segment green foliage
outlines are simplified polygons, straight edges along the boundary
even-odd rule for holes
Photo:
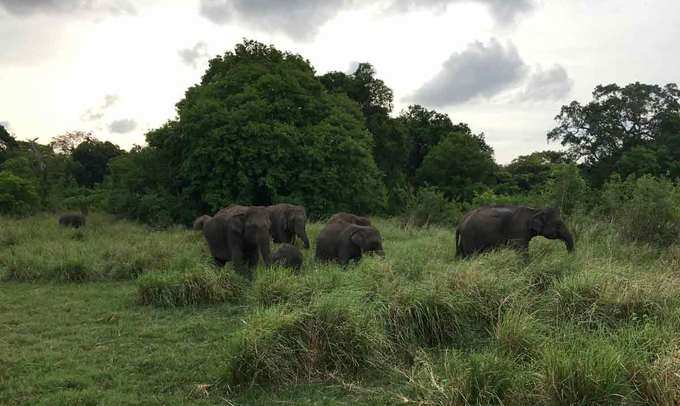
[[[0,214],[25,215],[33,212],[38,204],[39,200],[34,183],[25,179],[14,175],[6,169],[0,172]]]
[[[603,188],[602,196],[602,211],[613,219],[619,225],[623,236],[631,240],[651,243],[666,246],[678,241],[679,235],[678,228],[680,224],[680,192],[677,185],[665,178],[658,179],[647,175],[637,178],[629,177],[625,182],[618,177],[612,177]]]
[[[212,212],[231,202],[263,205],[284,201],[303,204],[312,215],[330,214],[337,211],[369,212],[383,207],[385,196],[382,180],[371,154],[372,142],[357,104],[342,94],[329,93],[315,76],[312,67],[302,58],[253,41],[247,41],[237,45],[234,51],[213,59],[200,84],[189,89],[184,99],[178,103],[178,120],[148,134],[149,145],[163,153],[179,185],[173,193],[190,204],[192,199],[200,201]]]
[[[468,133],[457,132],[449,134],[428,152],[423,161],[422,165],[417,171],[418,184],[438,187],[448,198],[460,200],[470,200],[476,192],[490,185],[495,181],[494,174],[496,166],[493,160],[493,150],[486,144],[482,135],[472,135]]]
[[[404,222],[418,227],[427,226],[431,224],[444,225],[454,225],[458,223],[463,214],[459,205],[456,203],[447,199],[437,188],[431,187],[424,187],[418,189],[414,195],[411,195],[407,202],[407,208],[403,216]]]
[[[543,189],[543,198],[547,206],[560,209],[563,214],[570,215],[579,209],[586,209],[585,205],[589,190],[585,181],[581,176],[580,172],[577,166],[573,164],[557,164],[552,167],[549,177]]]
[[[73,170],[76,181],[80,186],[87,187],[91,187],[102,182],[107,172],[109,161],[113,158],[122,154],[124,152],[117,146],[108,141],[104,142],[93,139],[89,139],[79,144],[71,153],[71,158],[75,164]]]
[[[505,194],[524,194],[536,191],[540,189],[547,183],[550,178],[552,170],[555,165],[569,163],[568,159],[563,152],[553,151],[541,151],[517,157],[509,164],[502,169],[506,172],[499,180],[499,184],[495,189],[498,193]]]
[[[649,174],[658,176],[672,171],[671,176],[675,177],[679,176],[677,162],[679,158],[676,139],[680,131],[680,91],[675,83],[664,86],[642,84],[637,82],[623,87],[613,84],[596,87],[593,93],[593,100],[584,106],[576,101],[562,107],[560,113],[556,118],[558,126],[548,133],[548,139],[558,141],[569,148],[570,155],[577,159],[583,159],[585,168],[592,183],[597,186],[601,186],[614,171],[619,170],[625,176],[632,174]]]

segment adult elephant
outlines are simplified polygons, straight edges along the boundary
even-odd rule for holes
[[[370,226],[372,225],[369,219],[365,217],[359,216],[349,213],[344,212],[340,212],[335,214],[329,219],[328,224],[343,222],[353,224],[364,226]]]
[[[345,222],[329,223],[325,227],[319,234],[316,241],[316,259],[323,261],[336,261],[343,265],[347,264],[350,260],[359,260],[364,253],[375,253],[381,256],[384,256],[381,236],[378,230],[371,226],[362,226]]]
[[[270,214],[271,224],[271,235],[275,243],[287,243],[292,244],[297,236],[302,240],[305,249],[308,249],[310,245],[306,231],[306,226],[307,218],[305,208],[300,206],[282,203],[266,207]]]
[[[551,239],[561,239],[569,252],[574,251],[574,239],[560,216],[559,210],[552,208],[537,209],[523,206],[503,205],[493,205],[480,207],[466,214],[463,218],[456,231],[456,257],[467,257],[473,254],[487,251],[500,246],[508,245],[527,255],[530,240],[536,236],[541,236]]]
[[[253,278],[249,269],[258,265],[260,255],[265,266],[269,266],[271,261],[270,244],[270,231],[271,223],[269,213],[265,207],[232,206],[223,209],[205,223],[203,227],[203,233],[216,264],[223,267],[226,261],[233,261],[236,270],[248,278]]]
[[[211,219],[211,216],[207,215],[203,215],[199,217],[194,220],[193,225],[193,229],[198,231],[203,229],[204,224],[210,219]]]

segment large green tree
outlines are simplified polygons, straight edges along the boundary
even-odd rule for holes
[[[548,139],[560,142],[565,145],[573,158],[581,161],[593,184],[600,185],[614,172],[619,172],[623,175],[649,173],[656,175],[678,170],[677,162],[680,157],[680,151],[677,140],[680,135],[680,91],[675,83],[663,86],[644,84],[636,82],[623,87],[614,84],[596,87],[593,93],[593,101],[583,105],[576,101],[562,107],[560,113],[556,118],[559,125],[548,133]],[[655,162],[649,162],[650,155]],[[676,177],[679,173],[670,173]]]
[[[103,142],[95,139],[87,139],[79,144],[72,150],[71,157],[75,165],[73,170],[76,181],[80,186],[87,187],[91,187],[103,181],[108,169],[108,164],[111,159],[124,153],[118,146],[108,141]]]
[[[458,200],[470,200],[474,197],[475,193],[487,188],[495,183],[495,175],[496,165],[493,159],[493,149],[486,144],[483,135],[476,135],[460,131],[447,134],[437,145],[432,147],[424,159],[422,165],[417,172],[418,183],[423,186],[435,186],[444,193],[446,197]]]
[[[344,94],[329,92],[315,75],[312,67],[301,56],[280,51],[271,46],[246,40],[224,55],[213,59],[199,84],[188,89],[184,99],[177,104],[178,120],[146,135],[149,145],[164,154],[177,178],[175,186],[186,203],[214,211],[232,202],[263,205],[284,201],[304,204],[312,214],[324,214],[342,210],[365,212],[375,210],[384,204],[384,185],[372,156],[372,139],[365,126],[360,107]]]

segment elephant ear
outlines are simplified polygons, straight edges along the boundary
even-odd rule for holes
[[[357,229],[351,234],[350,239],[351,241],[363,251],[366,245],[366,238],[365,234],[361,229]]]
[[[530,217],[528,224],[528,230],[536,234],[540,234],[546,222],[546,213],[542,210]]]

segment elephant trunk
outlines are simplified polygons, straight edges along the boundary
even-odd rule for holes
[[[299,219],[295,221],[294,230],[296,235],[303,241],[304,247],[306,249],[310,248],[309,240],[306,232],[305,225],[305,220],[300,218],[301,219]]]
[[[575,250],[574,241],[573,237],[569,231],[566,227],[567,226],[562,226],[559,233],[559,239],[561,239],[565,243],[567,251],[569,252],[573,252]]]

